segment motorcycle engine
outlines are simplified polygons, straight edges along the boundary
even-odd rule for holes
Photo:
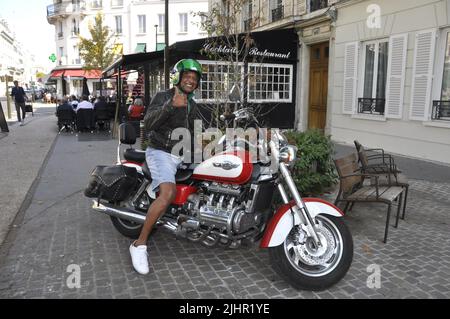
[[[205,192],[202,194],[194,194],[189,197],[189,202],[188,209],[191,213],[199,222],[201,226],[211,227],[229,235],[241,234],[258,225],[261,215],[246,212],[246,207],[241,199],[245,190],[241,186],[215,183],[205,183],[204,188]]]

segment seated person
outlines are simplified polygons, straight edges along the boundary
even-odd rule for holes
[[[73,95],[71,96],[71,100],[70,104],[71,104],[73,109],[75,110],[77,107],[79,102],[75,95]]]
[[[88,96],[84,95],[83,94],[82,100],[79,104],[78,102],[77,108],[74,110],[77,112],[81,109],[94,109],[94,107],[92,103],[88,101]]]
[[[128,109],[128,114],[129,120],[140,120],[143,118],[144,114],[145,108],[143,104],[143,100],[140,98],[136,98],[134,102]]]
[[[107,110],[107,105],[105,97],[101,96],[97,98],[94,104],[94,109],[97,110]]]
[[[63,98],[60,102],[60,103],[57,107],[56,115],[58,118],[58,126],[61,130],[63,124],[67,130],[68,129],[67,125],[68,125],[75,120],[75,115],[74,111],[72,107],[69,103],[67,98]]]

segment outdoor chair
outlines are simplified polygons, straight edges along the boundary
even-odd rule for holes
[[[392,205],[397,201],[397,213],[395,227],[397,229],[402,202],[403,192],[403,188],[398,186],[384,185],[379,185],[378,180],[380,176],[377,175],[361,173],[356,154],[353,153],[349,155],[334,161],[339,176],[340,184],[339,190],[335,203],[335,206],[342,202],[345,202],[344,215],[350,206],[356,202],[367,202],[382,203],[388,206],[384,238],[383,242],[386,243],[387,241]],[[373,179],[373,183],[366,186],[364,182],[366,178]]]
[[[399,186],[403,188],[405,193],[403,206],[403,210],[401,219],[405,220],[407,198],[409,187],[409,182],[407,177],[398,168],[392,155],[388,154],[382,149],[367,149],[356,140],[354,142],[357,151],[361,172],[367,174],[373,174],[379,176],[378,181],[379,185],[388,185]]]
[[[95,122],[97,129],[101,128],[109,131],[110,132],[111,132],[110,127],[110,118],[109,113],[107,108],[102,108],[98,109],[95,109],[94,114],[95,112]]]
[[[79,109],[76,114],[76,120],[77,130],[80,132],[89,131],[93,132],[95,125],[94,110],[92,109]]]
[[[62,130],[66,129],[66,133],[70,131],[72,133],[74,132],[76,128],[75,117],[75,112],[72,110],[68,109],[66,110],[58,110],[56,114],[57,115],[59,132],[58,134],[60,134]]]

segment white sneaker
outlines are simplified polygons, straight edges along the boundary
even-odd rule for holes
[[[147,246],[146,245],[142,245],[135,247],[133,242],[129,248],[133,266],[135,270],[139,273],[144,275],[149,273],[148,256],[147,250]]]
[[[20,122],[19,126],[24,126],[24,122],[22,122],[24,121]]]

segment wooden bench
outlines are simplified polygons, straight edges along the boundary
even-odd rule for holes
[[[405,219],[407,199],[409,187],[409,181],[405,174],[401,172],[396,165],[392,155],[385,153],[383,149],[367,149],[356,140],[354,142],[357,152],[359,162],[361,166],[361,172],[367,174],[374,174],[379,176],[378,185],[382,185],[399,186],[404,188],[404,194],[403,211],[401,219]]]
[[[359,168],[358,161],[356,154],[353,153],[349,155],[334,161],[336,166],[340,181],[340,185],[339,192],[335,201],[335,205],[337,205],[341,202],[345,202],[344,214],[346,213],[350,205],[352,205],[356,202],[374,202],[387,204],[388,208],[387,213],[385,232],[383,242],[386,244],[387,240],[392,206],[396,200],[398,206],[395,227],[397,229],[402,202],[403,192],[403,188],[399,186],[395,186],[385,185],[381,186],[378,182],[379,176],[377,175],[361,173]],[[369,185],[365,185],[364,180],[369,177],[373,182]]]

